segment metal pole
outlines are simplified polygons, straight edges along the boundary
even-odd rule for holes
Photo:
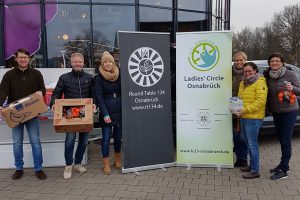
[[[4,58],[5,60],[4,51],[5,47],[4,32],[4,0],[0,0],[0,37],[1,41],[4,41],[0,43],[3,45],[0,45],[0,66],[4,66],[5,65]]]
[[[49,67],[47,66],[48,56],[47,42],[46,25],[45,8],[45,0],[40,0],[40,6],[41,24],[41,50],[43,57],[42,59],[43,63],[42,67]]]
[[[94,68],[94,50],[93,43],[94,45],[93,30],[93,21],[92,14],[93,16],[92,4],[92,0],[89,1],[90,13],[90,42],[88,44],[89,57],[89,62],[90,68]]]
[[[61,52],[62,53],[63,61],[64,68],[66,68],[66,64],[65,55],[65,51],[63,50],[59,52]]]
[[[212,29],[212,0],[206,0],[206,7],[207,15],[206,13],[207,19],[207,31],[211,31]]]
[[[139,0],[135,0],[135,23],[136,31],[140,31],[140,22],[139,7]]]

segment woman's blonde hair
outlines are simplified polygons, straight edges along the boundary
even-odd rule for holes
[[[235,59],[239,56],[243,57],[246,62],[247,60],[247,55],[242,51],[238,51],[240,52],[235,53],[233,57],[233,61],[235,61]]]

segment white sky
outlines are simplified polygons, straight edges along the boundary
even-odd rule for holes
[[[275,12],[276,13],[283,11],[284,6],[295,5],[300,0],[231,0],[231,29],[235,31],[240,31],[247,26],[252,28],[261,27],[267,22],[271,22]]]

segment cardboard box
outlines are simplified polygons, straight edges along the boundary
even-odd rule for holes
[[[93,127],[93,100],[90,98],[85,98],[83,99],[56,99],[55,101],[54,120],[53,124],[56,132],[58,133],[71,132],[88,132],[92,131]],[[69,108],[67,109],[78,106],[83,106],[84,108],[84,116],[71,118],[67,118],[64,113],[66,108]]]
[[[44,102],[42,97],[38,94],[35,93],[12,103],[7,107],[2,110],[2,115],[9,127],[12,128],[16,126],[21,123],[23,123],[37,116],[42,113],[46,112],[47,108]]]

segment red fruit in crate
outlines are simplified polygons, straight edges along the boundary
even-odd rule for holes
[[[294,104],[295,103],[295,99],[290,99],[290,104]]]
[[[292,93],[290,97],[292,101],[293,99],[295,102],[296,96],[296,95]]]

